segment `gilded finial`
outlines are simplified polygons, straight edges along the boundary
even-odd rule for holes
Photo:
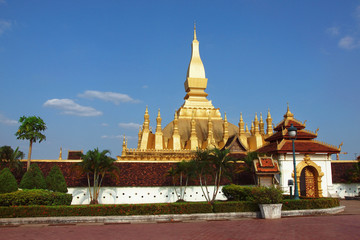
[[[226,111],[224,114],[224,121],[227,122],[227,120]]]
[[[315,132],[316,136],[317,134],[317,133],[319,130],[319,128],[317,128]]]
[[[196,21],[194,21],[194,40],[197,40],[196,33]]]
[[[160,107],[158,110],[158,116],[156,117],[160,118]]]
[[[291,118],[295,115],[291,113],[289,109],[289,103],[287,103],[287,111],[285,115],[284,114],[284,118]]]
[[[240,114],[240,121],[243,121],[242,112]]]

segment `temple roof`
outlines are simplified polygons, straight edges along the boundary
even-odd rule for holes
[[[289,130],[285,129],[281,131],[279,131],[275,133],[269,137],[264,140],[270,142],[271,142],[284,139],[290,139],[289,134],[288,136],[288,131]],[[303,129],[298,131],[297,130],[297,135],[296,139],[299,140],[308,140],[313,139],[317,137],[317,134],[307,130]]]
[[[295,147],[295,152],[306,153],[338,153],[341,151],[335,146],[334,146],[321,142],[314,140],[296,140],[294,141]],[[268,144],[265,145],[257,150],[257,152],[264,153],[285,153],[292,152],[292,140],[288,140],[284,139],[280,142],[272,142]]]

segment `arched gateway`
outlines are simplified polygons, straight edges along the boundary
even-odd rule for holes
[[[309,197],[322,197],[322,190],[321,186],[322,178],[325,174],[321,171],[321,167],[317,165],[317,164],[310,160],[310,158],[308,154],[306,154],[304,160],[298,164],[296,168],[299,187],[300,192],[300,196]]]

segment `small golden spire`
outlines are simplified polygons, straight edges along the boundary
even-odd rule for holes
[[[62,147],[60,147],[59,160],[62,160]]]
[[[161,122],[162,120],[160,114],[160,109],[158,109],[158,115],[156,119],[157,123],[156,132],[161,132]]]
[[[267,118],[271,119],[270,109],[268,109],[268,111]]]
[[[267,126],[267,135],[269,136],[273,134],[273,128],[272,124],[273,125],[271,116],[270,111],[268,108],[267,120],[266,118]]]
[[[264,125],[263,118],[262,117],[262,113],[260,113],[260,120],[259,124],[260,130],[260,134],[263,135],[265,134]]]
[[[239,124],[239,136],[243,135],[245,133],[244,130],[244,123],[242,115],[242,113],[240,113],[240,120],[238,126]]]
[[[246,133],[250,133],[248,126],[248,124],[246,124]]]

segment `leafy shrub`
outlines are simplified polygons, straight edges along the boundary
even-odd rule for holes
[[[70,194],[56,192],[52,192],[45,190],[36,189],[32,190],[22,190],[10,193],[0,194],[0,206],[11,206],[32,205],[70,205],[72,200],[72,195]]]
[[[231,212],[253,212],[260,211],[259,208],[258,204],[252,202],[246,201],[228,201],[224,202],[215,202],[213,205],[213,209],[214,213]]]
[[[33,163],[34,164],[31,164],[30,168],[24,175],[21,180],[20,185],[19,187],[23,189],[46,189],[46,183],[43,174],[37,164]]]
[[[64,177],[60,169],[57,165],[56,165],[52,167],[47,177],[46,178],[46,183],[47,189],[56,192],[61,192],[65,193],[69,190],[67,190],[67,185]]]
[[[317,199],[305,199],[297,200],[287,199],[283,201],[282,211],[283,210],[294,210],[311,209],[315,209],[330,208],[340,206],[340,202],[339,199],[335,198],[319,198]]]
[[[251,196],[250,200],[256,203],[261,204],[274,204],[281,203],[283,200],[282,191],[274,187],[253,187],[251,192]]]
[[[231,184],[231,185],[224,186],[222,189],[222,191],[229,201],[248,201],[250,196],[251,196],[251,191],[253,187],[247,186],[243,186]]]
[[[4,168],[0,173],[0,193],[7,193],[14,192],[18,190],[18,185],[16,180],[14,176],[9,169],[10,168]]]

